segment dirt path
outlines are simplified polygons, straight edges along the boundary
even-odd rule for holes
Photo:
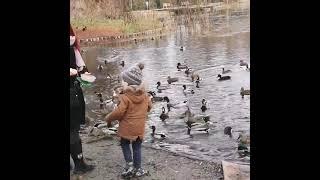
[[[217,164],[209,162],[194,160],[168,152],[154,149],[150,147],[143,146],[142,151],[142,163],[144,168],[149,171],[149,175],[138,179],[152,180],[190,180],[194,179],[207,180],[205,179],[216,180],[223,179],[221,164]],[[122,179],[120,175],[125,163],[121,149],[117,138],[113,138],[99,141],[87,144],[83,143],[84,154],[87,159],[88,163],[95,164],[97,168],[91,172],[79,177],[71,175],[71,179],[96,180],[109,180]],[[86,142],[86,138],[82,137],[83,141]],[[135,180],[139,178],[131,178]]]

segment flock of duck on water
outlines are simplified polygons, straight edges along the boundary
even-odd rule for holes
[[[191,112],[187,100],[180,103],[171,103],[168,96],[158,96],[155,91],[148,91],[149,96],[154,103],[159,102],[165,102],[167,109],[167,113],[165,107],[160,108],[162,111],[159,117],[164,123],[169,117],[169,112],[173,109],[177,109],[184,108],[188,109],[178,118],[185,120],[187,130],[187,134],[192,137],[191,131],[195,131],[209,133],[210,116],[196,115]],[[199,74],[194,71],[187,65],[179,62],[177,65],[177,71],[183,71],[187,77],[191,76],[191,82],[194,82],[196,88],[200,88],[200,83],[202,79],[200,78]],[[238,143],[238,150],[240,154],[245,156],[249,154],[248,145],[250,144],[250,140],[249,136],[244,134],[240,133],[237,139]],[[117,103],[114,102],[115,98],[108,100],[103,100],[102,93],[95,92],[99,99],[100,103],[100,109],[103,110],[112,111],[115,107]],[[163,85],[159,80],[156,84],[156,89],[157,93],[162,93],[169,89],[171,84],[179,81],[178,77],[172,77],[168,76],[167,81],[168,85]],[[222,68],[222,73],[217,75],[218,81],[224,81],[231,80],[231,75],[220,75],[223,74],[229,74],[233,71]],[[167,134],[160,132],[156,132],[156,126],[153,125],[150,127],[152,130],[151,136],[156,139],[162,139],[166,138]],[[193,89],[189,88],[184,84],[182,86],[184,95],[193,94],[195,93]],[[200,108],[203,113],[208,109],[206,99],[202,99]],[[245,95],[250,95],[250,91],[248,88],[247,90],[242,87],[240,89],[240,94],[243,99]],[[232,138],[232,127],[228,126],[224,128],[224,133]],[[240,59],[240,67],[246,67],[246,71],[250,71],[248,63]],[[103,66],[98,64],[98,69],[101,73],[103,70]],[[107,74],[107,79],[115,79],[111,75]],[[120,66],[124,67],[126,62],[121,61]],[[120,83],[120,77],[118,76],[116,80]],[[117,93],[116,93],[114,89],[113,97],[115,97]],[[181,46],[180,51],[185,50]],[[140,69],[142,70],[145,66],[141,66]],[[105,59],[105,65],[108,63]]]

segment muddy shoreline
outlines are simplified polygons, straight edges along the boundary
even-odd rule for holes
[[[222,168],[221,163],[216,163],[196,160],[180,156],[177,154],[165,151],[159,150],[143,145],[142,150],[143,158],[142,163],[144,168],[149,171],[148,175],[138,179],[169,179],[182,180],[189,179],[218,180],[223,179]],[[125,163],[121,149],[119,145],[119,141],[115,137],[111,139],[102,140],[88,144],[83,142],[84,155],[89,163],[96,165],[96,169],[91,172],[80,176],[71,175],[71,179],[96,180],[100,180],[123,179],[120,175]],[[83,141],[86,141],[87,137],[82,135]],[[135,180],[139,178],[131,178]]]

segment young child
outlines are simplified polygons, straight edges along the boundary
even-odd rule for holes
[[[123,171],[122,176],[126,176],[133,175],[139,177],[147,173],[141,167],[141,144],[144,136],[145,126],[147,114],[150,110],[152,105],[150,97],[146,93],[144,86],[142,82],[142,77],[141,64],[136,64],[125,71],[121,74],[123,82],[122,81],[123,87],[122,92],[119,96],[119,103],[116,109],[106,116],[105,120],[107,121],[109,127],[111,127],[111,122],[115,120],[119,120],[118,136],[122,137],[121,138],[120,142],[126,164],[125,170]],[[132,144],[133,154],[130,148],[130,144]]]

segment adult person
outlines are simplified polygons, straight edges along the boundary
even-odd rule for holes
[[[85,163],[82,151],[82,143],[79,134],[80,124],[85,124],[85,103],[83,93],[81,88],[80,83],[77,79],[79,75],[84,73],[88,73],[88,71],[83,60],[81,56],[80,51],[79,43],[70,24],[70,153],[72,158],[74,162],[74,169],[73,174],[81,174],[85,173],[94,169],[94,165],[89,165]]]

